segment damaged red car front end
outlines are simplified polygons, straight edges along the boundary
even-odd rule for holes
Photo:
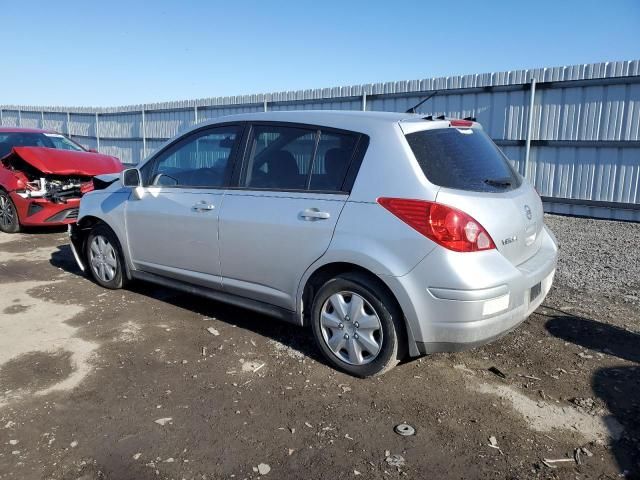
[[[4,211],[0,211],[0,224],[4,221],[6,229],[0,225],[0,229],[7,232],[16,231],[22,226],[53,226],[73,223],[77,217],[81,195],[93,189],[92,176],[120,172],[123,167],[117,158],[89,151],[71,150],[29,146],[15,146],[9,154],[0,159],[0,210],[3,209],[2,200],[6,203]],[[7,215],[13,214],[17,217],[13,224],[9,223]]]

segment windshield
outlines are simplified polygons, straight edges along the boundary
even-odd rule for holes
[[[59,134],[31,132],[0,132],[0,158],[5,156],[10,153],[13,147],[41,147],[77,151],[85,151],[80,145],[65,137]]]
[[[455,189],[486,192],[501,192],[519,187],[521,183],[520,178],[502,152],[482,129],[441,128],[420,131],[406,135],[407,140],[419,164],[428,180],[435,185]]]

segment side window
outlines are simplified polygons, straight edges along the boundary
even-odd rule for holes
[[[253,132],[248,147],[248,159],[241,185],[245,187],[277,189],[305,189],[309,172],[311,167],[316,140],[316,131],[301,128],[257,125],[253,127]]]
[[[312,170],[310,185],[310,190],[316,190],[339,191],[343,183],[352,157],[356,146],[356,135],[327,132],[322,130],[315,159]]]
[[[223,126],[202,131],[162,153],[153,161],[154,165],[149,184],[153,185],[177,187],[218,187],[223,186],[231,165],[230,160],[231,154],[240,134],[240,126]]]

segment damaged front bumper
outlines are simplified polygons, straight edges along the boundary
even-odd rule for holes
[[[70,246],[75,259],[77,264],[83,273],[85,271],[86,267],[82,258],[81,253],[83,250],[83,237],[79,234],[80,230],[77,224],[73,223],[68,225],[68,233],[70,241]]]
[[[17,209],[21,224],[25,226],[57,226],[69,224],[76,221],[78,216],[80,202],[80,198],[69,198],[62,202],[55,202],[47,198],[26,198],[13,191],[10,195]]]

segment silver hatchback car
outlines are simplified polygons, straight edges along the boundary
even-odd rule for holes
[[[387,371],[405,356],[464,349],[488,342],[515,328],[543,301],[553,282],[557,255],[556,239],[544,224],[541,200],[532,186],[522,179],[476,121],[439,119],[413,114],[334,111],[298,111],[243,114],[200,124],[169,142],[135,169],[125,170],[119,178],[96,178],[95,190],[83,196],[77,224],[69,228],[76,261],[102,286],[115,289],[136,278],[252,309],[311,329],[320,350],[332,365],[362,378]]]

